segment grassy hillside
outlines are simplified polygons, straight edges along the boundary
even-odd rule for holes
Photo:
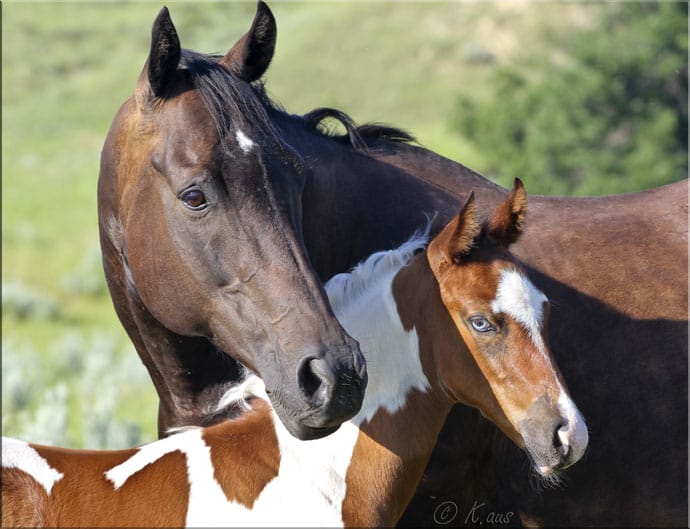
[[[160,7],[160,3],[4,3],[2,7],[2,256],[3,434],[79,446],[123,446],[155,437],[156,398],[147,376],[116,318],[103,282],[97,234],[96,187],[100,149],[114,112],[132,91],[148,50],[151,23]],[[277,51],[267,77],[269,93],[292,113],[302,113],[318,106],[337,106],[360,122],[375,121],[391,123],[411,131],[426,146],[481,171],[482,160],[462,138],[450,132],[449,116],[459,93],[481,100],[492,68],[518,58],[548,53],[567,59],[567,50],[546,49],[542,38],[552,32],[566,32],[597,26],[599,4],[487,3],[280,2],[272,5],[279,27]],[[224,52],[249,28],[255,3],[170,3],[170,9],[184,47],[207,52]]]

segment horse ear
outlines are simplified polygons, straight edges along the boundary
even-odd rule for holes
[[[170,17],[168,9],[164,6],[157,15],[152,27],[151,47],[148,59],[139,79],[136,92],[138,101],[141,105],[153,97],[161,97],[165,92],[176,71],[181,55],[181,49],[178,35]]]
[[[487,230],[487,234],[492,238],[503,245],[507,246],[517,241],[522,232],[527,206],[527,194],[523,184],[519,178],[515,178],[514,182],[514,186],[507,198],[497,209],[493,217],[488,224]]]
[[[260,78],[266,71],[273,57],[277,35],[277,28],[275,19],[271,11],[263,1],[258,0],[257,9],[251,28],[228,52],[220,61],[241,79],[250,83]]]
[[[481,232],[481,226],[473,192],[472,191],[458,213],[429,244],[428,257],[433,270],[437,272],[442,266],[459,263],[464,255],[472,249],[475,239]]]

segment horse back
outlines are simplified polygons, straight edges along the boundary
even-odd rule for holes
[[[114,525],[141,527],[179,527],[185,525],[189,488],[184,455],[177,451],[164,455],[127,479],[123,486],[118,487],[105,475],[109,470],[126,461],[135,453],[136,449],[113,451],[74,450],[26,444],[27,449],[9,468],[3,460],[2,479],[2,527],[110,527]]]

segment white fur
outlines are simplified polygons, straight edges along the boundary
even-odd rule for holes
[[[183,426],[168,429],[167,434],[174,434],[151,444],[141,446],[134,455],[119,465],[105,472],[105,477],[113,483],[116,490],[120,488],[130,477],[145,467],[171,452],[180,451],[188,456],[188,464],[190,455],[200,450],[205,450],[205,445],[201,439],[201,428],[197,426]],[[249,407],[246,400],[252,397],[258,397],[267,400],[264,383],[261,379],[253,375],[249,375],[239,384],[230,389],[222,398],[220,409],[234,404],[245,409]]]
[[[258,397],[268,401],[263,381],[257,377],[250,374],[241,383],[230,388],[220,399],[214,411],[220,411],[232,406],[235,406],[247,410],[251,408],[246,399],[253,397]]]
[[[524,326],[536,347],[546,358],[551,365],[541,333],[543,325],[543,305],[547,300],[546,296],[521,273],[516,270],[507,269],[502,272],[495,299],[492,303],[492,311],[505,313]],[[588,432],[584,418],[559,380],[559,392],[558,404],[561,415],[568,419],[567,428],[558,430],[558,434],[561,444],[571,446],[572,452],[571,464],[575,463],[583,455],[588,443]],[[540,469],[546,471],[551,469]]]
[[[392,291],[392,282],[395,276],[417,251],[423,249],[428,241],[428,229],[423,233],[417,233],[407,242],[395,250],[375,253],[349,273],[336,275],[325,286],[334,312],[344,329],[357,340],[366,359],[369,379],[363,405],[353,422],[358,425],[371,419],[382,406],[390,413],[394,413],[403,407],[408,393],[414,389],[424,392],[429,388],[429,383],[422,369],[418,346],[418,336],[415,328],[407,332],[402,326]]]
[[[59,472],[48,464],[47,460],[40,455],[37,451],[26,442],[10,438],[2,437],[2,468],[16,468],[28,474],[45,489],[47,494],[50,495],[52,488],[55,483],[63,478],[63,474]]]
[[[177,434],[140,447],[134,455],[122,463],[105,472],[105,477],[113,483],[115,490],[121,488],[127,479],[149,465],[155,462],[165,455],[175,451],[179,451],[186,453],[189,449],[188,445],[200,434],[200,428],[186,430]]]
[[[248,154],[256,146],[255,142],[248,137],[243,131],[238,129],[236,132],[236,138],[240,147],[245,154]]]
[[[588,430],[584,418],[579,410],[572,400],[565,391],[561,390],[558,401],[559,409],[562,415],[566,417],[568,421],[567,430],[559,429],[558,434],[560,440],[563,445],[570,446],[572,450],[571,465],[578,461],[584,453],[588,444]]]
[[[187,518],[187,526],[342,526],[342,505],[346,491],[345,479],[362,422],[371,419],[382,407],[392,413],[403,407],[407,396],[413,389],[424,391],[430,386],[421,367],[416,330],[405,331],[400,322],[392,292],[392,280],[417,250],[425,246],[429,236],[422,234],[395,251],[376,254],[360,265],[350,274],[341,274],[325,285],[337,316],[347,331],[358,340],[367,361],[369,381],[362,409],[352,420],[342,425],[338,431],[326,438],[309,441],[299,441],[290,435],[274,413],[273,419],[281,457],[278,476],[268,483],[250,510],[234,502],[228,502],[213,475],[209,450],[201,437],[201,430],[186,431],[142,448],[129,460],[108,471],[105,475],[118,487],[140,469],[173,450],[179,450],[186,455],[190,489],[190,501]],[[250,374],[243,385],[248,388],[254,387],[254,394],[261,380]]]
[[[502,270],[495,298],[492,303],[492,310],[496,313],[505,313],[523,325],[537,348],[545,354],[546,349],[541,336],[541,331],[543,323],[543,305],[548,299],[538,288],[534,286],[528,278],[518,271],[513,269]]]

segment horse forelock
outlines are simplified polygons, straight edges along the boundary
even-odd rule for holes
[[[297,121],[326,138],[347,143],[357,150],[364,151],[375,147],[375,142],[384,141],[400,143],[408,143],[417,141],[412,135],[401,129],[383,124],[373,123],[359,125],[343,111],[331,108],[317,108],[302,116],[291,116],[276,102],[268,96],[263,82],[259,81],[249,84],[239,78],[219,62],[220,56],[203,54],[183,48],[180,63],[180,67],[187,72],[193,85],[199,92],[215,124],[219,137],[226,142],[236,137],[237,131],[246,126],[263,139],[262,144],[266,146],[266,140],[277,148],[277,154],[300,171],[305,165],[299,153],[284,136],[271,118],[272,112]],[[327,119],[337,120],[345,129],[345,134],[340,134],[325,125]]]
[[[264,147],[298,170],[304,165],[299,155],[282,136],[279,130],[271,120],[268,110],[276,108],[268,98],[262,88],[246,83],[219,62],[220,57],[198,53],[187,49],[183,49],[180,63],[180,67],[188,73],[192,84],[198,91],[214,123],[219,137],[224,145],[228,146],[230,141],[238,141],[238,135]],[[239,148],[246,153],[247,143],[240,141]]]

